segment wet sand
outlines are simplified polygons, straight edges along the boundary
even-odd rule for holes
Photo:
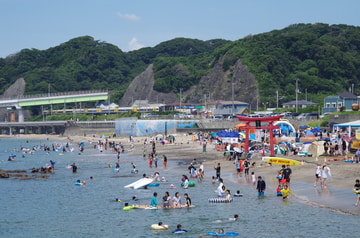
[[[315,157],[306,157],[290,156],[287,158],[303,161],[302,165],[296,166],[291,166],[292,171],[291,182],[291,190],[295,193],[294,200],[307,204],[350,214],[360,215],[360,207],[354,207],[356,195],[351,191],[356,179],[360,179],[360,164],[349,163],[342,161],[328,161],[329,157],[319,156],[317,160]],[[175,143],[171,144],[161,145],[159,142],[156,147],[157,153],[161,155],[165,154],[169,161],[173,159],[187,161],[189,164],[195,157],[197,162],[203,162],[207,179],[215,174],[214,165],[221,162],[221,172],[225,174],[224,178],[234,182],[250,186],[243,174],[237,177],[234,161],[225,160],[224,153],[220,151],[216,151],[214,145],[208,144],[205,153],[201,144],[192,140],[191,136],[179,135],[175,135]],[[256,166],[250,169],[250,174],[253,170],[257,176],[262,175],[267,183],[267,187],[266,196],[276,195],[277,182],[276,175],[281,166],[279,165],[266,166],[265,162],[261,160],[261,153],[252,155],[251,162],[256,161]],[[93,143],[103,139],[99,137],[87,136],[88,137],[78,136],[63,137],[56,135],[18,135],[11,138],[25,138],[38,139],[43,142],[47,139],[56,140],[65,140],[70,139],[74,144],[82,141]],[[321,188],[319,185],[314,189],[315,169],[317,163],[326,163],[331,170],[332,175],[328,182],[327,188]],[[144,145],[143,145],[145,137],[134,137],[135,145],[135,150],[127,152],[128,154],[142,156]],[[129,149],[130,145],[128,137],[117,137],[115,138],[109,138],[109,141],[121,142],[125,147],[125,149]],[[147,150],[150,153],[151,147],[148,143]],[[1,136],[8,138],[10,136]]]

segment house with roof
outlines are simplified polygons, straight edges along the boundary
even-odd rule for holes
[[[248,108],[248,103],[239,101],[227,101],[219,100],[214,103],[209,103],[209,106],[212,105],[211,108],[212,108],[211,111],[213,115],[218,115],[229,116],[233,115],[246,113],[246,109]]]
[[[329,96],[324,99],[324,106],[322,109],[322,114],[330,112],[334,112],[339,111],[340,108],[343,107],[345,108],[345,111],[351,111],[352,109],[352,104],[360,102],[357,96],[350,92],[342,92],[344,93],[339,93],[335,96]]]
[[[296,104],[297,106],[297,108],[306,108],[308,106],[314,106],[318,104],[315,103],[310,101],[304,100],[299,100],[295,101],[292,101],[281,104],[283,105],[283,108],[296,108]]]

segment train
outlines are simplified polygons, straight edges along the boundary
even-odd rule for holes
[[[157,112],[159,111],[159,107],[139,107],[141,108],[135,107],[117,107],[112,109],[96,108],[91,108],[71,109],[50,110],[45,110],[42,112],[46,115],[63,114],[83,114],[92,115],[111,114],[115,114],[127,112],[133,111],[131,112]]]

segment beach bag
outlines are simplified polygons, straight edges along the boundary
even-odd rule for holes
[[[286,179],[281,179],[281,183],[286,183]]]

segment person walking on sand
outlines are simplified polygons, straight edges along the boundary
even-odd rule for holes
[[[317,185],[318,182],[321,186],[322,182],[322,171],[321,164],[318,163],[315,171],[315,178],[314,187],[318,186]]]
[[[266,188],[266,184],[264,180],[263,180],[261,176],[258,176],[257,186],[256,188],[258,192],[258,196],[264,196],[264,192]]]

